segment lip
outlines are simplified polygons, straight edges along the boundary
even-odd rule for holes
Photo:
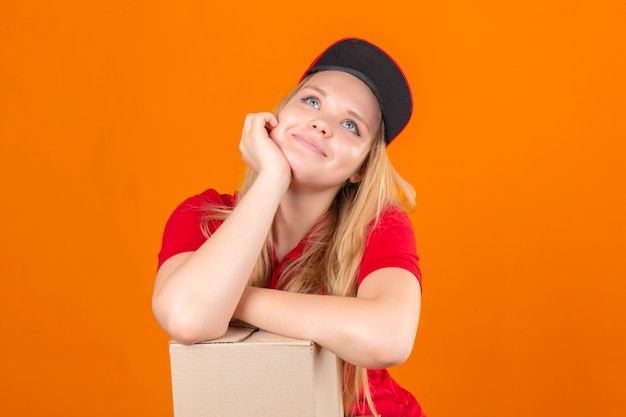
[[[320,155],[325,157],[327,156],[323,149],[321,148],[315,140],[309,137],[298,134],[291,134],[297,142],[301,144],[305,147]]]

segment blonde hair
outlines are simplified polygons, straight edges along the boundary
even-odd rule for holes
[[[392,165],[387,155],[384,137],[384,126],[382,119],[370,150],[361,167],[362,180],[356,184],[346,181],[335,197],[327,212],[309,234],[301,256],[285,264],[280,274],[278,286],[292,292],[323,294],[353,297],[357,294],[357,277],[365,247],[368,231],[389,205],[395,205],[409,212],[415,208],[415,192],[411,185],[400,176]],[[343,375],[344,379],[343,400],[346,413],[365,404],[356,402],[361,392],[372,412],[377,415],[372,400],[367,377],[367,370],[343,361]],[[252,272],[249,285],[266,288],[273,273],[273,249],[271,230],[265,245]],[[209,236],[208,221],[226,218],[232,209],[211,207],[203,218],[203,228],[205,235]],[[248,168],[238,195],[239,200],[255,182],[256,174]],[[277,105],[276,113],[295,95],[307,78]]]

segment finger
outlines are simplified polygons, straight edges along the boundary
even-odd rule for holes
[[[253,116],[253,122],[252,120],[253,129],[258,129],[259,133],[263,129],[267,133],[279,124],[278,123],[277,119],[272,113],[266,112],[261,112],[263,113],[258,113]]]
[[[255,117],[256,115],[253,113],[249,113],[251,114],[247,114],[244,120],[242,131],[244,135],[248,132],[249,132],[254,123]]]
[[[278,125],[278,120],[276,116],[274,114],[270,113],[269,112],[269,117],[267,120],[266,125],[270,130],[274,128]]]

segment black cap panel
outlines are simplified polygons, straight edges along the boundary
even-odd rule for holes
[[[412,100],[410,88],[406,79],[400,68],[390,56],[378,47],[364,40],[355,38],[348,38],[336,42],[318,56],[306,72],[305,76],[319,71],[334,70],[350,73],[363,81],[372,91],[376,97],[380,106],[386,131],[385,139],[388,144],[404,129],[410,119],[412,112]]]

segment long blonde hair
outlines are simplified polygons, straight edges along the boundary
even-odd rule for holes
[[[353,297],[357,294],[357,277],[365,247],[368,231],[390,204],[411,212],[415,206],[415,192],[411,185],[400,176],[392,165],[387,155],[384,137],[384,125],[382,120],[372,143],[371,148],[361,167],[362,180],[356,184],[346,181],[337,194],[325,215],[309,234],[301,256],[285,265],[281,270],[278,286],[292,292],[323,294]],[[356,404],[360,392],[372,411],[377,415],[372,400],[367,377],[367,370],[343,361],[344,384],[343,395],[344,408],[347,413],[365,404]],[[273,273],[273,242],[271,232],[252,272],[249,285],[266,288]],[[208,224],[210,220],[224,219],[233,209],[214,207],[208,209],[203,221],[204,234],[209,236]],[[256,178],[255,172],[248,168],[238,194],[238,201],[248,191]],[[277,105],[276,114],[302,86],[305,79]]]

